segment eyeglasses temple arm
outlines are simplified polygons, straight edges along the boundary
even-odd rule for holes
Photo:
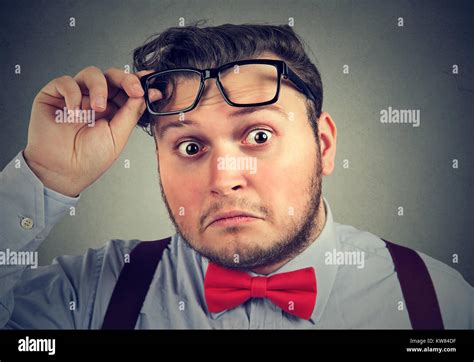
[[[291,81],[306,95],[314,102],[316,102],[317,97],[312,91],[301,79],[297,74],[288,67],[286,63],[284,65],[283,72],[283,76]]]

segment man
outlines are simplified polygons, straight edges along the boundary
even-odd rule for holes
[[[42,89],[33,102],[27,147],[5,168],[0,177],[1,248],[10,252],[35,251],[66,211],[78,202],[79,194],[100,177],[118,157],[137,122],[154,136],[163,199],[178,233],[169,240],[150,242],[113,240],[99,250],[88,250],[82,257],[59,256],[52,265],[35,269],[16,264],[0,267],[0,325],[6,328],[137,328],[473,328],[473,288],[452,268],[423,254],[391,244],[370,233],[334,222],[327,200],[322,197],[321,180],[333,172],[336,149],[336,126],[330,115],[322,110],[322,86],[320,76],[290,26],[225,25],[205,28],[193,27],[171,28],[134,51],[136,74],[127,74],[114,68],[104,73],[92,66],[72,77],[66,76],[53,80]],[[54,122],[56,111],[64,109],[95,110],[95,124]]]

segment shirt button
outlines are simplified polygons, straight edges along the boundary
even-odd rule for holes
[[[33,227],[34,223],[32,219],[28,217],[23,217],[20,223],[22,228],[29,230],[30,229]]]

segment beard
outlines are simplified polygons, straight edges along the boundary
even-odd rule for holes
[[[317,155],[315,164],[307,186],[303,193],[309,196],[300,218],[285,229],[281,230],[283,237],[272,241],[268,247],[262,247],[256,239],[246,247],[230,247],[236,242],[229,242],[229,248],[219,250],[200,244],[199,240],[193,239],[189,233],[177,223],[164,192],[160,176],[160,183],[161,193],[171,219],[177,232],[189,247],[212,262],[226,268],[247,271],[277,264],[292,259],[299,254],[312,243],[312,237],[316,230],[321,230],[322,226],[318,223],[322,189],[322,178],[321,157],[319,149],[319,140],[317,140]],[[224,206],[241,206],[240,210],[256,211],[271,217],[268,209],[260,205],[252,204],[244,199],[237,199],[232,202],[220,202],[214,203],[200,219],[199,227],[202,231],[202,224],[206,215],[224,208]],[[241,228],[236,225],[225,229],[226,234],[238,234]]]

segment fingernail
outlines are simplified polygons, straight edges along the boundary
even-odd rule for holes
[[[143,89],[142,89],[141,85],[137,84],[134,84],[133,86],[133,90],[143,95],[144,93]]]
[[[155,89],[150,89],[149,94],[149,98],[156,100],[160,99],[162,97],[161,92]]]
[[[98,108],[105,109],[106,105],[106,100],[104,96],[99,96],[95,98],[95,104]]]

